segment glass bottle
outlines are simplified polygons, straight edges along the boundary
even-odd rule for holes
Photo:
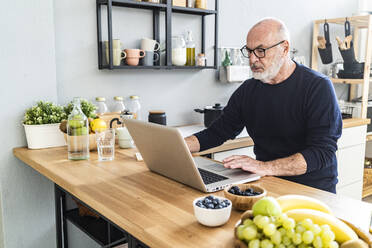
[[[125,106],[123,102],[123,97],[119,96],[115,96],[114,98],[114,102],[112,110],[112,112],[119,113],[120,113],[125,110]]]
[[[223,61],[222,62],[222,66],[226,67],[232,65],[232,60],[231,62],[230,56],[227,50],[225,50],[225,57]]]
[[[135,95],[131,95],[133,96],[130,96],[129,107],[130,112],[134,113],[133,114],[133,118],[136,119],[141,120],[141,106],[139,100],[139,96]]]
[[[195,44],[193,40],[192,33],[192,31],[187,31],[186,46],[187,56],[187,60],[186,65],[189,66],[195,66]]]
[[[197,8],[206,9],[207,7],[207,0],[196,0],[195,3],[195,8]]]
[[[96,104],[97,108],[96,110],[96,114],[103,114],[108,112],[108,110],[107,106],[105,102],[105,98],[103,97],[96,97]]]
[[[181,36],[173,36],[172,39],[172,64],[176,66],[183,66],[185,65],[187,61],[186,50],[186,44],[184,38]]]
[[[87,117],[86,117],[81,109],[80,100],[79,96],[73,99],[73,109],[68,117],[67,126],[67,135],[68,155],[68,159],[73,160],[85,160],[89,158],[89,122]]]

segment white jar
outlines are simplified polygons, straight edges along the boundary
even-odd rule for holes
[[[181,36],[173,36],[172,39],[172,64],[178,66],[184,66],[186,63],[187,59],[186,48],[186,44],[184,38]]]
[[[103,97],[96,97],[96,104],[97,108],[96,110],[96,114],[103,114],[108,112],[108,110],[107,106],[105,102],[105,98]]]
[[[115,96],[114,99],[114,103],[112,108],[112,112],[119,113],[120,113],[125,110],[125,106],[123,102],[123,97],[119,96]]]

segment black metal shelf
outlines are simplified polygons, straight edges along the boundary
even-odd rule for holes
[[[109,243],[108,225],[107,221],[101,218],[97,218],[88,216],[80,216],[78,208],[70,210],[65,212],[65,218],[68,220],[78,228],[85,233],[91,238],[97,242],[101,246],[106,246],[115,242],[118,242],[117,245],[121,244],[126,242],[126,236],[123,232],[111,225],[110,234],[110,241]]]
[[[219,0],[215,0],[215,10],[207,9],[192,8],[184,7],[172,6],[172,0],[164,0],[167,4],[159,3],[141,2],[134,0],[96,0],[97,16],[97,31],[98,53],[98,68],[101,69],[179,69],[191,70],[210,69],[217,69],[217,58],[218,36],[218,18]],[[165,31],[166,53],[164,65],[160,65],[159,61],[156,62],[154,66],[114,66],[112,59],[112,42],[113,38],[112,27],[112,6],[125,7],[152,10],[153,20],[153,39],[159,41],[160,39],[160,12],[165,11]],[[206,42],[206,16],[212,15],[214,19],[214,57],[213,66],[198,67],[196,66],[172,66],[172,14],[176,13],[201,16],[201,53],[205,53],[206,49],[205,40]],[[102,5],[107,5],[107,16],[109,57],[108,65],[103,64],[103,56],[105,56],[102,45],[101,9]]]
[[[153,70],[166,69],[172,70],[170,69],[190,70],[194,70],[211,69],[216,69],[216,67],[212,66],[144,66],[138,65],[140,66],[134,66],[122,65],[120,66],[113,66],[113,69],[130,69],[128,70],[135,69],[148,69]],[[107,65],[105,65],[101,67],[103,68],[101,69],[107,69],[111,68]]]

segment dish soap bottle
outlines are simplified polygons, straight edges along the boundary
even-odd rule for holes
[[[67,126],[67,135],[68,155],[68,159],[73,160],[85,160],[89,158],[89,123],[88,119],[85,115],[81,109],[80,100],[79,96],[73,99],[73,109],[68,117]]]
[[[187,60],[186,65],[189,66],[195,66],[195,44],[192,37],[192,31],[187,31],[186,46],[187,56]]]

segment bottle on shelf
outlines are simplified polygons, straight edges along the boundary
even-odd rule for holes
[[[110,112],[120,113],[125,110],[125,106],[123,102],[123,97],[121,96],[116,96],[112,99],[114,99],[114,103],[112,109],[112,111]]]
[[[187,60],[187,56],[186,55],[187,53],[186,48],[186,44],[184,38],[181,36],[172,36],[172,64],[176,66],[183,66],[186,64]]]
[[[139,100],[139,96],[135,95],[131,95],[133,96],[130,96],[129,106],[128,106],[131,113],[133,113],[133,118],[136,119],[141,120],[141,106]]]
[[[201,53],[199,53],[196,59],[196,65],[199,66],[206,66],[206,59],[205,54]]]
[[[108,112],[108,109],[106,103],[105,104],[106,99],[103,97],[96,97],[96,104],[97,108],[96,110],[96,114],[101,115]]]
[[[73,99],[73,109],[68,117],[67,126],[67,135],[68,155],[68,159],[73,160],[85,160],[89,158],[89,123],[88,119],[85,115],[81,109],[80,100],[79,96]]]
[[[189,66],[195,66],[195,44],[193,40],[192,33],[192,31],[188,30],[190,31],[187,31],[186,45],[187,57],[186,55],[187,59],[186,65]]]
[[[207,9],[207,0],[195,0],[195,8]]]

